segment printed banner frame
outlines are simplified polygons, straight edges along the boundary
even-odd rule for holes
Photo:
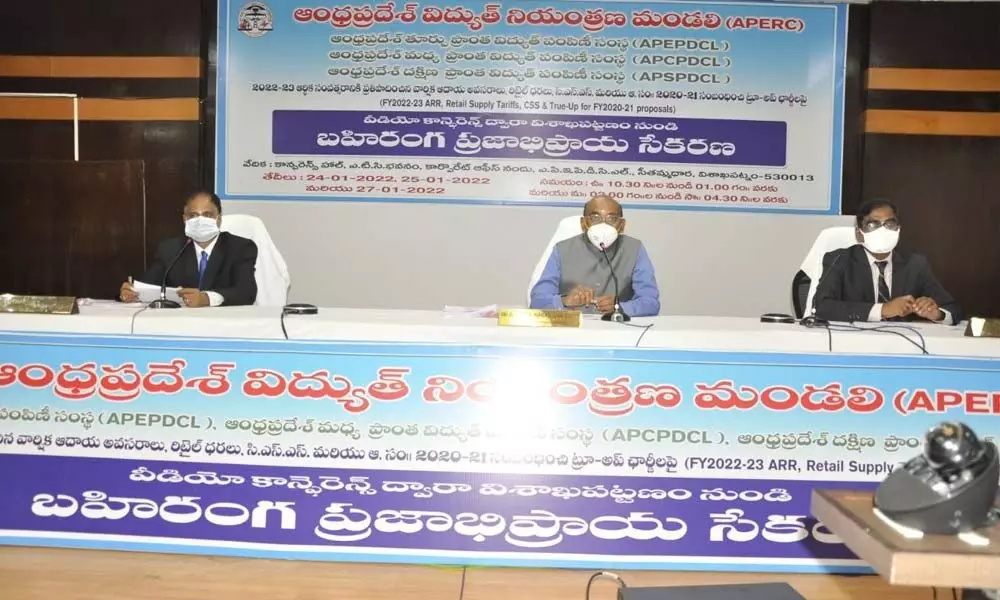
[[[809,5],[773,2],[617,2],[601,5],[632,20],[590,32],[585,25],[554,25],[555,41],[571,38],[641,40],[643,35],[673,43],[719,43],[734,55],[714,59],[712,69],[738,69],[725,85],[692,83],[630,87],[628,93],[675,94],[668,99],[621,99],[579,96],[545,96],[560,86],[557,79],[536,80],[538,95],[515,94],[510,102],[485,98],[475,107],[475,95],[449,96],[439,90],[475,88],[420,73],[421,80],[401,65],[435,49],[418,43],[419,51],[405,51],[405,33],[418,32],[428,37],[499,31],[538,36],[548,30],[540,25],[509,25],[536,6],[560,15],[597,10],[589,0],[532,1],[514,4],[479,0],[453,8],[479,19],[494,6],[505,21],[453,24],[425,22],[450,10],[433,2],[411,2],[415,22],[404,20],[403,4],[388,23],[351,20],[336,22],[337,11],[351,7],[305,7],[291,0],[219,0],[216,129],[216,179],[219,195],[228,200],[388,202],[538,206],[576,206],[594,193],[615,193],[626,208],[736,211],[787,214],[838,214],[841,206],[845,76],[848,6],[840,4]],[[607,129],[560,151],[573,130],[535,127],[551,116],[579,128],[590,122],[617,127],[659,106],[677,113],[648,113],[644,127],[679,127],[686,138],[662,138],[650,133],[619,138],[615,150]],[[650,72],[679,77],[699,65],[673,66],[679,61],[705,61],[712,57],[698,49],[686,53],[675,46],[664,55],[657,49],[631,57],[671,62],[672,71],[657,71],[630,64],[631,78]],[[395,34],[404,45],[327,44],[334,76],[322,66],[324,40]],[[504,122],[503,129],[457,130],[424,113]],[[721,23],[693,27],[679,20],[650,30],[645,20],[685,15],[717,16]],[[340,74],[390,63],[399,54],[398,74],[378,76]],[[473,158],[459,146],[481,138],[502,145]],[[799,20],[804,31],[794,34],[774,30],[770,19]],[[707,163],[666,142],[703,143]],[[517,90],[517,82],[479,77],[469,84]],[[426,92],[361,93],[362,87],[384,81],[388,87]],[[756,122],[779,140],[781,144],[738,129]],[[416,129],[364,128],[365,116]],[[390,3],[351,8],[374,18]],[[366,62],[365,51],[387,53],[388,61]],[[459,63],[456,72],[472,72],[486,63]],[[588,147],[608,159],[581,160]],[[406,136],[423,139],[419,147],[404,148]],[[742,109],[740,103],[766,102],[779,104]],[[748,33],[741,18],[760,19]],[[531,139],[549,156],[539,161]],[[604,51],[587,60],[609,61]],[[684,94],[702,95],[687,106]],[[708,142],[718,136],[735,136],[729,141]],[[798,107],[790,98],[808,99]],[[295,21],[308,10],[311,19]],[[623,87],[615,81],[606,92]]]
[[[924,430],[944,419],[963,419],[988,441],[994,438],[990,417],[1000,413],[999,361],[908,356],[848,356],[561,348],[473,347],[460,345],[298,342],[107,336],[0,334],[0,472],[10,483],[0,497],[0,543],[323,560],[589,568],[828,572],[869,572],[834,536],[809,516],[809,491],[816,487],[870,489],[894,467],[919,452]]]

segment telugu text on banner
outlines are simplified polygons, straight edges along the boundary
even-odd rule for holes
[[[810,491],[818,487],[868,489],[921,450],[923,432],[943,419],[964,420],[988,441],[996,435],[992,420],[1000,411],[996,361],[981,360],[691,352],[269,342],[0,334],[0,475],[6,483],[0,498],[0,543],[130,549],[308,559],[563,567],[811,571],[857,571],[867,569],[830,531],[810,516]]]
[[[292,0],[220,0],[217,135],[217,181],[224,197],[256,199],[358,200],[576,205],[595,193],[613,194],[626,206],[838,213],[840,200],[844,60],[847,6],[767,3],[613,2],[601,6],[584,1],[435,3],[417,2],[323,6]]]

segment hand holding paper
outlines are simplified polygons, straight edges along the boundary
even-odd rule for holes
[[[153,285],[139,281],[134,281],[133,286],[134,291],[138,294],[140,303],[147,304],[160,298],[160,285]],[[174,288],[166,287],[166,299],[176,302],[182,306],[185,305],[179,294],[179,288]]]

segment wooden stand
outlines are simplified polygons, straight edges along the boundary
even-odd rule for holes
[[[995,527],[977,532],[991,541],[986,546],[972,546],[954,536],[927,535],[920,539],[907,539],[873,512],[873,496],[872,492],[814,490],[812,496],[812,514],[843,541],[848,548],[868,563],[892,585],[965,588],[1000,589],[1000,528]]]

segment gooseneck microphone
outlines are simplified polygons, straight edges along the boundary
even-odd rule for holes
[[[160,291],[160,298],[150,303],[147,308],[159,309],[162,308],[181,308],[180,304],[166,298],[166,293],[167,279],[170,272],[186,249],[193,241],[188,237],[180,250],[169,264],[163,276]]]
[[[834,268],[843,255],[842,253],[836,256],[831,264],[828,268],[823,269],[818,280],[811,303],[805,310],[802,318],[800,324],[810,327],[818,325],[823,325],[828,323],[825,319],[820,319],[815,316],[816,312],[816,294],[819,290],[819,287],[823,280]],[[859,318],[851,320],[863,320]]]
[[[599,247],[610,269],[615,291],[614,298],[614,306],[613,311],[606,313],[602,316],[602,321],[609,321],[621,323],[631,321],[630,317],[622,311],[619,302],[620,293],[619,282],[615,273],[604,243],[601,243]]]

